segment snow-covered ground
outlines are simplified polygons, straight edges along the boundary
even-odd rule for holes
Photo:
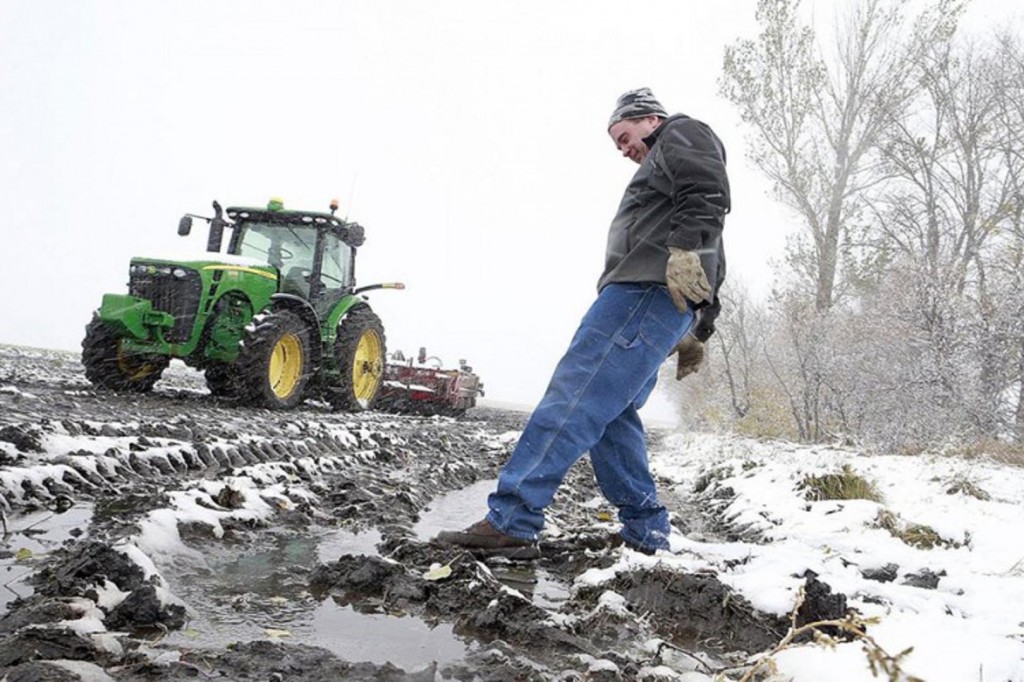
[[[727,436],[680,434],[668,437],[651,459],[656,474],[675,483],[681,497],[693,495],[694,482],[704,476],[710,491],[731,488],[735,495],[719,495],[725,520],[758,533],[764,542],[701,542],[700,538],[673,536],[674,554],[662,553],[655,557],[624,554],[623,562],[657,562],[684,570],[710,569],[762,610],[788,616],[794,607],[805,570],[812,570],[835,591],[843,593],[862,617],[879,619],[866,632],[891,656],[913,648],[901,661],[902,672],[932,682],[1013,682],[1024,680],[1024,469],[986,461],[937,456],[870,456],[848,449],[762,442]],[[855,682],[875,680],[861,642],[850,642],[831,647],[807,644],[786,649],[773,657],[779,679],[800,682]],[[798,485],[805,476],[839,472],[844,465],[876,485],[883,501],[853,500],[808,501]],[[894,514],[899,528],[911,523],[932,527],[944,543],[928,550],[907,544],[877,524],[882,511]],[[862,572],[896,564],[896,578],[888,582],[864,578]],[[935,590],[904,583],[908,576],[928,576],[927,570],[940,579]],[[581,581],[598,581],[614,568],[583,575]]]
[[[679,515],[672,551],[646,556],[629,550],[596,548],[576,536],[615,529],[614,508],[602,499],[586,466],[573,469],[549,516],[544,558],[530,569],[538,586],[506,614],[510,602],[496,599],[492,621],[501,627],[480,640],[512,642],[505,664],[449,635],[452,661],[464,657],[483,678],[516,679],[544,659],[547,671],[610,680],[636,669],[635,680],[738,681],[770,651],[777,627],[754,646],[737,636],[735,645],[762,654],[734,657],[714,645],[694,650],[704,659],[664,654],[661,645],[691,621],[656,617],[624,584],[638,585],[684,609],[698,601],[696,591],[657,591],[665,581],[678,584],[695,575],[710,576],[748,600],[755,610],[788,618],[811,571],[868,624],[865,639],[828,646],[801,642],[769,655],[754,679],[799,682],[858,682],[921,679],[930,682],[1024,682],[1024,468],[981,458],[870,455],[847,448],[763,442],[724,435],[682,433],[677,426],[657,426],[650,459],[667,503]],[[422,512],[444,512],[444,492],[480,492],[480,501],[460,506],[444,528],[479,519],[488,485],[517,436],[524,414],[482,407],[465,420],[334,413],[316,403],[286,414],[247,410],[207,397],[198,376],[171,368],[156,392],[147,396],[100,395],[88,388],[75,359],[59,353],[8,348],[0,359],[0,500],[10,528],[0,567],[10,574],[4,608],[17,596],[75,606],[57,625],[88,635],[101,653],[118,645],[106,621],[131,594],[151,586],[158,603],[188,607],[189,627],[166,647],[187,650],[195,645],[190,636],[223,615],[259,624],[230,636],[263,636],[265,619],[289,617],[295,639],[320,632],[301,618],[344,606],[307,597],[308,576],[319,555],[318,543],[364,531],[375,533],[368,550],[402,548],[405,574],[421,581],[425,566],[453,559],[418,535],[414,524]],[[109,562],[123,555],[141,570],[130,585],[93,579],[94,607],[29,583],[29,575],[52,555],[74,562],[80,549]],[[874,484],[878,499],[808,500],[804,479],[842,471],[844,467]],[[460,577],[441,581],[451,622],[471,622],[489,602],[471,602],[481,584],[476,569],[463,568]],[[254,561],[253,586],[220,585],[218,571],[235,558]],[[901,676],[873,675],[868,652],[898,657]],[[264,556],[296,576],[282,588],[262,574]],[[199,614],[206,592],[186,589],[197,574],[213,594],[232,597]],[[407,602],[387,622],[398,639],[410,608],[426,616],[424,604]],[[229,679],[236,672],[221,643],[209,647]],[[192,574],[195,554],[222,562]],[[412,670],[439,657],[430,651],[404,666]],[[586,657],[558,644],[584,641]],[[5,650],[12,655],[28,646],[11,639]],[[914,528],[931,547],[909,544]],[[285,552],[275,544],[280,536],[296,540]],[[304,564],[290,558],[295,547],[309,555]],[[324,642],[338,640],[333,625],[324,630]],[[522,620],[524,640],[509,639]],[[550,641],[533,633],[558,632]],[[321,665],[306,658],[307,671]],[[377,664],[393,659],[385,650]]]

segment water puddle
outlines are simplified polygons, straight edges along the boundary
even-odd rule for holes
[[[0,584],[3,588],[0,592],[0,613],[5,613],[10,602],[16,599],[30,596],[35,589],[27,582],[40,558],[60,547],[71,538],[81,538],[85,536],[93,515],[93,506],[89,504],[77,504],[61,513],[42,511],[7,518],[7,532],[0,545]]]
[[[489,479],[476,482],[466,487],[434,498],[421,514],[420,519],[413,527],[414,535],[421,541],[428,541],[443,530],[461,529],[474,523],[484,516],[487,510],[487,497],[496,487],[497,479]],[[534,564],[512,564],[505,561],[488,565],[495,577],[507,586],[518,591],[532,600],[534,604],[543,608],[556,609],[570,597],[567,587],[554,579],[541,567]]]
[[[382,540],[381,534],[375,530],[368,530],[358,533],[342,530],[332,532],[321,538],[317,547],[318,562],[327,564],[346,554],[376,556],[378,552],[376,547]]]
[[[480,480],[464,488],[441,495],[433,499],[420,515],[420,519],[413,527],[414,534],[420,541],[428,541],[441,531],[465,528],[484,517],[487,511],[487,496],[496,488],[497,479]]]
[[[468,651],[467,645],[455,635],[451,624],[443,623],[433,626],[418,618],[362,613],[349,606],[342,606],[329,599],[321,604],[314,613],[311,636],[307,643],[323,647],[350,661],[370,660],[378,664],[388,661],[411,672],[433,662],[444,663],[461,659]]]
[[[373,529],[358,533],[342,530],[297,532],[281,530],[261,533],[256,545],[240,547],[217,543],[203,549],[201,556],[179,556],[169,565],[158,565],[172,592],[190,605],[190,620],[185,629],[169,634],[164,641],[171,646],[223,647],[233,642],[268,638],[323,647],[350,661],[389,662],[408,671],[417,671],[433,662],[444,663],[464,658],[469,650],[467,642],[455,634],[451,624],[434,624],[412,616],[401,616],[355,607],[340,598],[319,600],[308,592],[310,572],[320,563],[330,563],[345,555],[377,555],[381,534]],[[465,527],[482,517],[496,480],[484,480],[434,499],[413,528],[415,537],[425,542],[444,529]],[[532,599],[536,605],[556,610],[568,597],[568,588],[552,578],[540,565],[499,562],[489,565],[496,578]]]
[[[549,573],[541,567],[523,564],[497,564],[489,566],[495,578],[507,586],[518,591],[531,600],[533,604],[542,608],[557,610],[569,599],[569,591],[565,585],[553,579]]]
[[[455,635],[448,624],[433,626],[418,618],[363,612],[329,598],[320,602],[307,591],[310,572],[317,564],[334,561],[344,554],[374,555],[381,535],[375,531],[356,533],[338,530],[321,535],[284,533],[261,538],[260,546],[241,548],[219,545],[204,548],[202,559],[177,557],[174,565],[159,565],[173,593],[190,605],[190,620],[185,629],[169,634],[164,641],[171,646],[223,647],[233,642],[268,638],[323,647],[350,661],[388,662],[412,672],[433,662],[444,663],[464,658],[468,645]]]

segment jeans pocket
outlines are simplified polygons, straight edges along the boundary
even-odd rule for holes
[[[635,347],[642,342],[640,331],[643,319],[647,316],[657,288],[652,286],[645,288],[634,304],[629,310],[624,325],[614,334],[612,341],[621,348],[626,349]]]
[[[665,288],[659,287],[658,295],[654,297],[645,310],[645,314],[639,323],[638,338],[644,341],[651,348],[669,353],[691,326],[694,318],[692,308],[688,308],[686,312],[679,312]]]

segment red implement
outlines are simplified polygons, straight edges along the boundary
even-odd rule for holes
[[[484,395],[483,384],[480,379],[464,361],[460,359],[458,369],[444,369],[438,357],[427,357],[425,348],[421,348],[417,359],[408,359],[399,351],[390,356],[385,367],[384,379],[377,401],[377,409],[410,414],[460,416],[468,409],[475,406],[477,397]]]

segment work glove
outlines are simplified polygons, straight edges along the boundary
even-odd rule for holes
[[[701,264],[699,256],[696,252],[688,251],[674,247],[668,247],[670,253],[666,269],[666,283],[670,294],[678,310],[683,313],[688,309],[687,300],[696,305],[710,298],[711,290],[706,274]]]
[[[687,334],[677,345],[673,352],[677,353],[677,362],[676,379],[680,380],[692,373],[697,372],[703,361],[704,357],[704,344],[691,334]]]

